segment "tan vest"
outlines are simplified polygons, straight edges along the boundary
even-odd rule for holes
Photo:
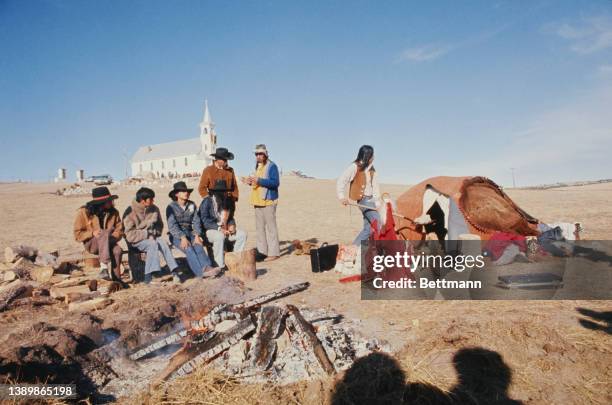
[[[349,198],[354,201],[358,201],[362,199],[364,195],[364,193],[366,182],[366,175],[364,171],[358,169],[353,180],[351,181],[349,189]],[[373,181],[373,176],[375,175],[375,171],[372,167],[369,172],[370,172],[370,180]]]

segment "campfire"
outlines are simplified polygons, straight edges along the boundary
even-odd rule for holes
[[[332,375],[350,366],[356,358],[381,348],[377,341],[363,341],[356,337],[354,332],[338,326],[343,316],[319,310],[299,309],[292,305],[275,305],[270,302],[305,290],[310,285],[306,282],[298,284],[236,304],[224,304],[216,306],[198,319],[184,320],[184,326],[175,332],[136,349],[129,354],[129,360],[141,361],[170,346],[180,344],[180,348],[169,360],[165,368],[153,379],[152,384],[157,385],[169,380],[192,373],[195,369],[211,363],[235,376],[260,380],[291,381],[321,375]]]

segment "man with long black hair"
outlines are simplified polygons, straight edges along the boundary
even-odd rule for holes
[[[371,230],[371,225],[375,220],[380,228],[381,220],[377,208],[380,207],[380,193],[377,174],[373,166],[374,156],[374,150],[372,146],[368,145],[362,145],[359,149],[356,159],[351,163],[337,180],[337,196],[341,203],[346,206],[350,204],[350,200],[354,201],[358,204],[363,216],[363,228],[352,243],[358,245],[363,241],[368,240]],[[348,199],[345,194],[348,185]]]
[[[225,267],[224,257],[225,245],[226,240],[234,243],[234,252],[242,252],[246,246],[247,236],[246,230],[237,229],[234,217],[235,207],[235,202],[231,195],[227,195],[229,190],[225,181],[218,179],[214,186],[207,189],[210,195],[203,199],[198,212],[198,216],[194,218],[193,228],[195,233],[206,239],[212,244],[213,256],[216,265],[222,268]]]
[[[92,200],[79,208],[75,220],[73,230],[75,240],[82,243],[88,252],[98,255],[101,267],[100,278],[109,279],[108,268],[110,264],[112,279],[122,283],[120,269],[122,254],[122,250],[118,243],[123,235],[123,228],[120,215],[114,206],[114,201],[118,196],[112,195],[107,187],[97,187],[92,190]]]

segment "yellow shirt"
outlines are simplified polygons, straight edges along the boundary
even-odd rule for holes
[[[268,206],[273,205],[277,202],[274,200],[265,200],[262,196],[262,189],[260,185],[254,184],[251,191],[250,200],[251,204],[257,206]],[[266,165],[259,163],[255,175],[256,178],[261,178],[265,177]]]

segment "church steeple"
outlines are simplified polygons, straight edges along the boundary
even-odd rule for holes
[[[212,120],[210,112],[208,106],[208,102],[209,101],[205,100],[203,121],[199,124],[200,128],[200,138],[202,146],[202,150],[205,154],[209,154],[215,151],[216,145],[216,136],[215,125]]]

